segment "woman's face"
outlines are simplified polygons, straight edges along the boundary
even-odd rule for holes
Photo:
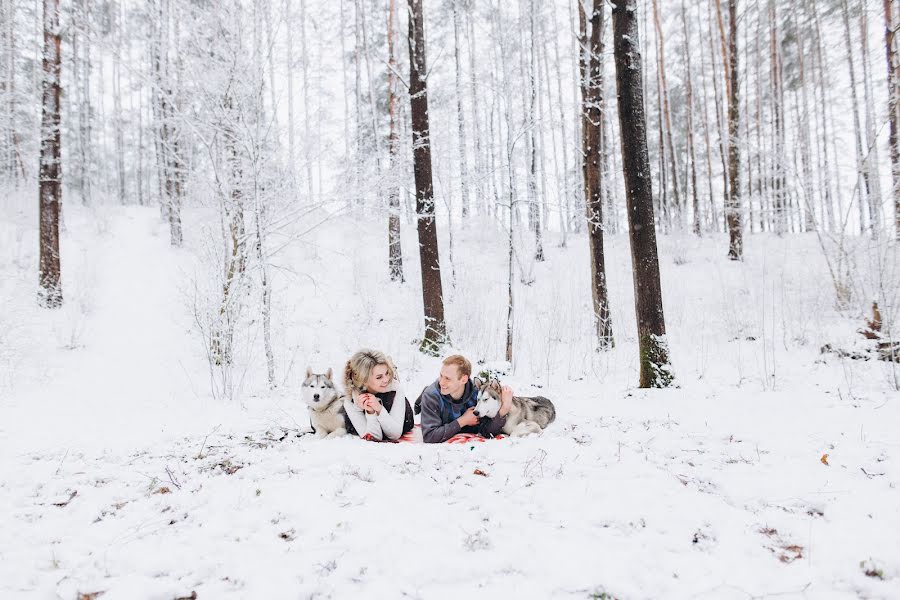
[[[389,374],[389,370],[387,365],[382,364],[374,367],[369,376],[366,382],[366,389],[371,393],[381,393],[386,391],[390,384],[391,378]]]

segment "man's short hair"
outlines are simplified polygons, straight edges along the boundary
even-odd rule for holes
[[[456,365],[459,376],[465,375],[471,377],[472,368],[470,361],[461,355],[451,355],[443,360],[443,365]]]

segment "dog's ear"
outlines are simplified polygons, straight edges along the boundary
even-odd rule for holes
[[[311,367],[308,366],[306,370],[306,378],[308,378],[312,376],[313,372],[311,368]]]
[[[328,368],[327,372],[326,373],[326,379],[330,381],[332,380],[332,377],[333,373],[332,368]]]
[[[475,389],[480,390],[482,389],[484,385],[484,381],[479,377],[475,377],[472,381],[475,388]]]
[[[500,390],[500,385],[498,380],[494,379],[490,381],[490,388],[495,391],[499,392]]]

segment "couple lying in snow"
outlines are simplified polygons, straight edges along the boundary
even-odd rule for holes
[[[471,376],[471,363],[461,355],[453,355],[443,361],[438,380],[424,389],[416,402],[416,413],[421,412],[421,426],[424,443],[443,443],[462,434],[472,434],[486,438],[497,436],[501,433],[520,435],[539,432],[555,419],[555,407],[544,397],[525,398],[514,397],[512,389],[495,381],[485,382]],[[395,368],[389,357],[378,351],[362,350],[352,356],[345,366],[344,381],[347,393],[341,398],[334,388],[330,368],[326,375],[313,374],[309,369],[302,389],[304,398],[309,407],[312,428],[319,437],[332,437],[349,434],[373,441],[397,441],[414,428],[413,410],[399,382]]]
[[[344,401],[348,433],[372,440],[396,440],[414,428],[413,410],[399,382],[395,368],[387,356],[378,351],[362,350],[353,355],[345,367],[345,385],[348,395]],[[416,402],[417,413],[421,409],[421,425],[424,443],[441,443],[460,433],[472,433],[487,437],[497,436],[501,432],[512,403],[513,391],[507,386],[501,387],[501,407],[494,418],[481,417],[475,413],[479,391],[471,379],[471,363],[461,355],[454,355],[444,359],[438,380],[424,389]]]

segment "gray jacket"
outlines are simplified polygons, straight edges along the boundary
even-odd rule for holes
[[[466,385],[463,395],[458,401],[449,396],[441,394],[438,381],[424,388],[416,404],[421,404],[421,426],[424,443],[441,443],[460,433],[469,433],[478,434],[484,437],[494,437],[499,435],[506,421],[506,416],[497,416],[492,419],[482,418],[476,426],[461,427],[457,419],[469,408],[475,406],[477,399],[477,391],[470,380]]]

